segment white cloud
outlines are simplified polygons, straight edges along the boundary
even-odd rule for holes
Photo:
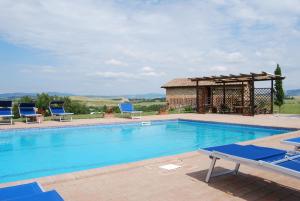
[[[157,71],[152,67],[148,66],[144,66],[143,68],[142,66],[141,73],[138,75],[142,76],[157,77],[165,75],[165,74],[166,73]]]
[[[147,66],[144,67],[143,66],[139,72],[132,73],[126,72],[119,71],[121,72],[104,71],[104,72],[89,73],[86,75],[90,76],[93,76],[105,78],[118,79],[144,79],[148,77],[156,77],[165,75],[165,73],[156,71],[155,70],[154,68]]]
[[[223,62],[228,63],[241,63],[246,61],[246,58],[241,54],[243,53],[237,52],[228,52],[217,50],[215,50],[208,54],[208,55]]]
[[[98,77],[109,78],[120,79],[127,78],[125,79],[129,78],[133,78],[136,79],[137,77],[137,76],[131,73],[123,72],[112,72],[109,71],[105,72],[97,72],[91,75],[96,75]]]
[[[116,66],[126,66],[129,65],[125,62],[119,61],[121,60],[114,59],[110,59],[106,61],[105,60],[105,64]]]
[[[144,66],[141,70],[144,72],[151,72],[155,70],[151,67],[149,66]]]
[[[41,66],[40,68],[40,72],[47,73],[56,73],[57,71],[57,69],[55,67],[51,66]]]
[[[52,66],[46,66],[48,65],[44,66],[43,65],[41,66],[27,66],[21,69],[20,72],[23,73],[32,73],[41,74],[39,73],[46,74],[52,74],[58,72],[58,67]]]
[[[219,72],[233,73],[237,71],[246,73],[252,71],[273,71],[275,62],[281,64],[286,74],[285,86],[292,88],[300,86],[299,80],[295,78],[294,74],[300,74],[300,70],[295,68],[299,63],[298,54],[300,47],[299,21],[300,1],[296,0],[251,1],[229,0],[200,1],[196,0],[160,1],[122,1],[116,0],[108,1],[80,0],[72,1],[62,0],[42,1],[38,0],[22,1],[0,0],[0,38],[16,45],[45,52],[55,59],[54,64],[43,63],[39,66],[57,65],[61,68],[40,68],[41,77],[58,70],[67,73],[72,77],[74,90],[86,92],[78,83],[86,83],[96,87],[90,92],[97,93],[102,82],[109,77],[115,79],[119,77],[130,80],[145,79],[145,82],[129,82],[128,85],[116,81],[115,87],[100,89],[105,93],[117,93],[122,91],[122,87],[135,91],[138,83],[140,88],[150,91],[157,91],[164,82],[175,77],[194,76],[203,76]],[[48,86],[52,86],[52,80],[44,79],[46,90]],[[97,79],[93,79],[89,76],[81,76],[94,74]],[[25,71],[26,64],[23,70],[19,68],[16,72]],[[32,80],[33,85],[38,85]]]
[[[219,73],[228,71],[229,70],[228,67],[224,66],[214,66],[209,69],[214,72],[219,72]]]

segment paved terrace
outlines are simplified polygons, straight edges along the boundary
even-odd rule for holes
[[[121,165],[46,177],[34,180],[41,183],[46,190],[55,189],[64,197],[66,201],[91,201],[112,200],[122,201],[133,200],[139,201],[143,200],[150,201],[191,201],[195,200],[199,201],[226,200],[268,200],[272,201],[277,200],[300,200],[300,181],[293,178],[244,166],[241,165],[239,176],[229,175],[213,178],[209,184],[205,183],[204,180],[210,161],[207,156],[197,152],[192,152],[179,155],[148,160]],[[221,115],[207,114],[203,115],[195,114],[181,114],[179,115],[169,115],[151,116],[143,117],[141,121],[155,120],[160,119],[176,119],[176,118],[234,123],[295,128],[300,128],[300,118],[296,117],[279,117],[271,115],[266,115],[251,117],[243,116]],[[44,122],[41,124],[34,124],[26,125],[23,123],[17,123],[12,126],[0,126],[1,129],[7,129],[14,128],[72,126],[79,125],[109,123],[116,122],[131,122],[134,120],[124,119],[110,118],[112,119],[76,120],[72,122]],[[291,147],[280,144],[280,140],[292,137],[300,136],[300,130],[292,133],[274,136],[247,142],[252,144],[263,145],[277,148],[292,149]],[[221,160],[217,162],[217,171],[223,171],[235,167],[232,163]],[[170,171],[159,169],[158,167],[169,163],[181,165],[182,167],[176,170]],[[5,186],[32,181],[32,180],[19,182],[2,184],[0,186]]]

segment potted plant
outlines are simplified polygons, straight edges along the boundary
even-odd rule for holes
[[[157,114],[162,115],[168,114],[168,110],[166,106],[164,106],[159,109],[159,113]]]
[[[110,106],[103,105],[105,106],[103,106],[104,118],[112,118],[113,116],[113,108]]]

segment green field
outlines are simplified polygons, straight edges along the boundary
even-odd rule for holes
[[[103,107],[104,105],[109,106],[115,107],[121,102],[125,100],[126,101],[127,99],[120,98],[118,99],[111,99],[92,97],[76,96],[72,96],[71,99],[78,102],[85,104],[89,107]],[[166,105],[166,102],[157,100],[158,101],[146,101],[140,100],[142,101],[135,101],[134,104],[136,108],[143,111],[142,116],[159,114],[158,113],[158,109],[156,109],[162,106]],[[285,104],[281,107],[280,112],[280,113],[285,114],[300,114],[300,96],[298,96],[293,99],[291,99],[285,100]],[[98,113],[94,114],[81,114],[73,115],[73,119],[84,119],[101,118],[105,117],[103,113]],[[184,113],[185,112],[182,108],[181,110],[174,110],[167,112],[170,114],[180,113]],[[274,106],[274,113],[279,113],[279,109],[278,106]],[[121,113],[116,113],[112,116],[118,117],[122,117]],[[156,108],[155,111],[149,110],[146,109],[150,107],[155,108]],[[15,121],[23,121],[26,119],[20,118],[18,119],[13,120]],[[51,120],[51,118],[49,117],[45,117],[45,120]],[[159,106],[157,107],[152,107],[154,106]]]
[[[75,101],[77,101],[85,104],[88,106],[99,107],[103,107],[104,105],[109,106],[117,106],[117,105],[125,100],[129,100],[124,98],[114,99],[100,98],[94,97],[76,96],[71,96],[70,98]],[[157,105],[166,104],[166,102],[158,101],[138,101],[133,103],[135,104],[133,105],[140,106],[144,106]]]
[[[112,99],[100,98],[92,97],[76,96],[72,96],[71,99],[79,102],[84,103],[88,106],[99,107],[103,107],[104,105],[111,106],[117,106],[118,104],[127,99],[121,99],[123,98],[117,99]],[[285,100],[285,104],[281,107],[280,112],[280,113],[285,114],[300,114],[300,96],[297,96],[292,99]],[[138,101],[133,103],[137,107],[142,106],[161,105],[165,105],[166,103],[167,102],[157,101]],[[274,109],[274,113],[279,113],[279,108],[275,104]],[[154,112],[150,112],[149,114],[154,114]]]
[[[116,100],[118,99],[112,99],[98,98],[94,97],[76,96],[70,96],[71,100],[78,101],[78,102],[86,104],[88,106],[98,107],[102,107],[104,105],[110,106],[114,106],[121,102],[122,99]]]
[[[300,114],[300,96],[296,96],[295,98],[294,96],[294,99],[285,100],[285,104],[280,108],[280,113],[279,110],[278,106],[274,106],[274,113],[291,114]]]

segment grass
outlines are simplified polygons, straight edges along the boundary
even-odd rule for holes
[[[119,105],[117,104],[121,102],[121,98],[120,100],[113,99],[109,99],[93,97],[75,96],[70,96],[71,100],[77,101],[86,104],[87,106],[100,107],[101,107],[105,105],[110,106],[114,106]]]
[[[103,107],[104,105],[109,106],[116,106],[124,100],[126,100],[121,98],[119,99],[111,99],[94,97],[76,96],[71,96],[70,98],[75,101],[77,101],[85,104],[88,106],[99,107]],[[140,102],[134,103],[134,105],[139,106],[148,106],[153,105],[166,104],[166,102],[160,101],[142,101],[144,102]]]
[[[280,111],[279,113],[279,108],[278,106],[274,106],[274,113],[291,114],[300,114],[300,96],[296,96],[295,98],[294,96],[294,99],[285,100],[285,104],[281,106]]]

